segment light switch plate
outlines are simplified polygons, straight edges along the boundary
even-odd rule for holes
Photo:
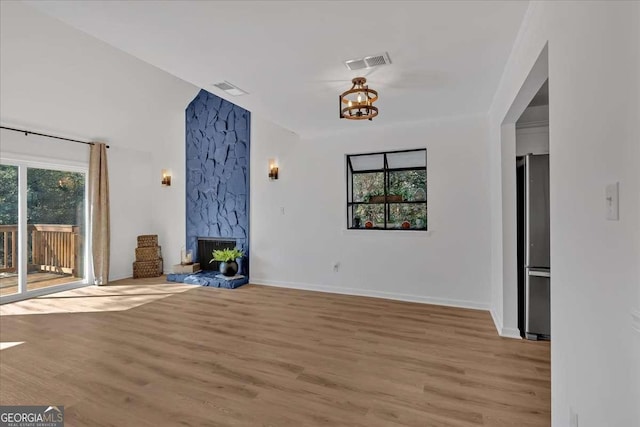
[[[616,183],[607,185],[606,188],[606,202],[607,216],[607,220],[619,220],[619,184],[617,181]]]

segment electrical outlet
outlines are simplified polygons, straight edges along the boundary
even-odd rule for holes
[[[573,408],[570,408],[569,413],[570,423],[570,427],[579,427],[578,422],[578,416],[577,412],[575,412]]]

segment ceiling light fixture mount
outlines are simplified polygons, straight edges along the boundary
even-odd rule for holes
[[[369,88],[366,84],[366,78],[362,77],[357,77],[352,80],[353,86],[348,90],[342,93],[339,97],[339,117],[351,120],[371,120],[379,114],[378,108],[372,104],[378,100],[378,92]]]

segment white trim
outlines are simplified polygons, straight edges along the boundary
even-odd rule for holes
[[[503,327],[500,332],[499,334],[501,337],[520,340],[523,338],[520,336],[520,332],[518,329],[512,328],[505,328]]]
[[[337,287],[311,284],[292,282],[284,282],[258,278],[251,278],[249,283],[253,284],[294,289],[313,291],[356,296],[361,296],[379,298],[402,301],[437,305],[471,309],[488,311],[489,307],[488,303],[483,303],[461,300],[423,296],[394,293],[372,290],[353,288]]]
[[[95,277],[93,267],[93,263],[92,230],[90,209],[91,211],[91,202],[89,192],[89,172],[87,169],[84,173],[85,179],[84,203],[85,207],[84,212],[85,217],[84,226],[84,234],[85,238],[84,247],[84,269],[86,282],[91,284],[95,283]]]
[[[496,331],[499,335],[501,332],[503,327],[501,319],[499,318],[493,309],[492,307],[490,310],[489,310],[496,329]]]
[[[497,332],[501,337],[515,339],[522,339],[519,330],[515,328],[505,328],[502,323],[493,309],[489,309],[492,318]]]
[[[0,305],[30,299],[36,297],[52,294],[78,288],[84,287],[90,285],[85,281],[77,281],[70,283],[48,287],[25,292],[8,295],[0,297]]]
[[[17,267],[18,275],[18,294],[24,295],[28,289],[27,285],[28,263],[28,234],[27,221],[28,205],[27,201],[28,197],[28,187],[27,183],[28,181],[27,172],[28,168],[17,165],[18,179],[18,242],[17,253],[18,263]]]

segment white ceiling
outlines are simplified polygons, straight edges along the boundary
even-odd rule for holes
[[[200,1],[28,1],[32,6],[170,73],[233,102],[304,136],[359,127],[371,127],[443,117],[487,112],[528,4],[523,1],[474,1],[373,1],[369,2],[305,1],[210,2]],[[373,122],[356,122],[338,119],[338,93],[351,87],[350,78],[366,74],[371,88],[378,90],[380,114]],[[372,70],[350,71],[343,64],[344,60],[385,52],[389,52],[393,64]],[[241,97],[229,97],[211,84],[227,80],[250,93]]]

